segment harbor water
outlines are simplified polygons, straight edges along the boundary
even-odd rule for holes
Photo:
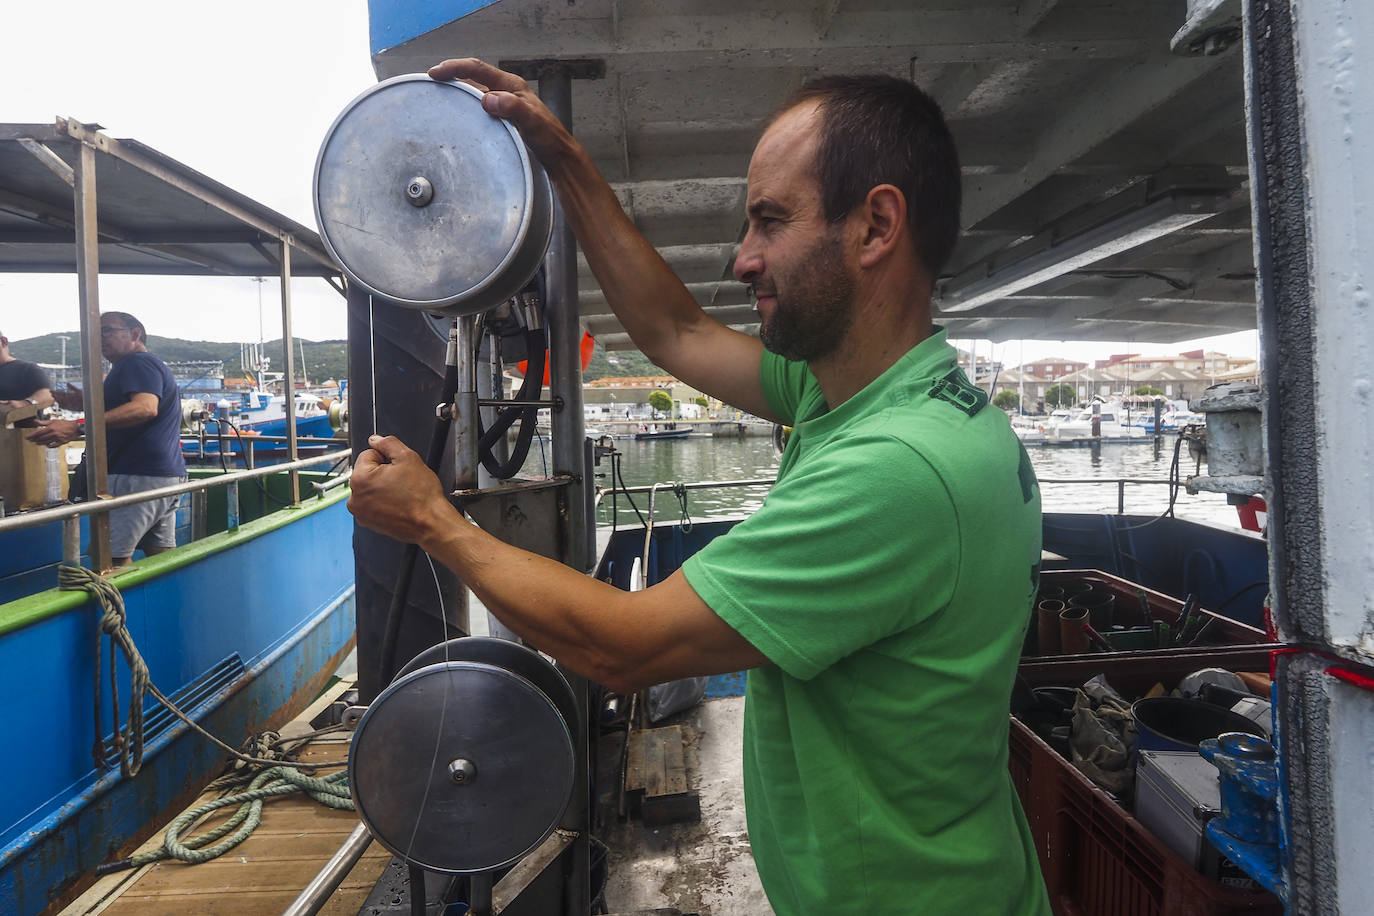
[[[1170,488],[1162,483],[1168,480],[1175,453],[1173,436],[1155,442],[1072,448],[1032,446],[1027,449],[1041,484],[1044,511],[1106,513],[1118,512],[1119,479],[1155,481],[1160,483],[1127,483],[1124,488],[1124,506],[1126,514],[1159,515],[1168,508]],[[769,437],[713,437],[695,435],[686,439],[652,441],[614,440],[624,487],[775,477],[779,460]],[[687,490],[685,514],[695,518],[745,515],[761,506],[769,487],[750,487]],[[1221,494],[1203,493],[1191,495],[1179,486],[1173,511],[1178,517],[1233,529],[1240,527],[1236,511]],[[612,524],[612,461],[604,457],[596,470],[598,486],[606,491],[596,514],[599,525]],[[679,498],[668,485],[656,493],[654,518],[659,522],[674,521],[685,513]],[[640,523],[635,511],[622,494],[615,499],[617,528]],[[1198,473],[1185,445],[1180,456],[1179,479]],[[641,514],[647,513],[648,493],[632,497]],[[532,454],[527,470],[537,469],[539,458]],[[1085,483],[1054,483],[1062,480],[1093,481]]]

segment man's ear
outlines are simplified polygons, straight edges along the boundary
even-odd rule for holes
[[[907,208],[904,194],[893,185],[883,184],[870,189],[859,209],[863,233],[860,244],[859,261],[861,267],[873,267],[888,257],[907,233]]]

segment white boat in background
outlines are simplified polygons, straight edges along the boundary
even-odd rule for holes
[[[1073,412],[1056,410],[1044,430],[1044,443],[1054,445],[1067,445],[1142,442],[1149,441],[1151,437],[1142,427],[1126,424],[1122,406],[1114,402],[1097,402],[1095,417],[1093,405]]]

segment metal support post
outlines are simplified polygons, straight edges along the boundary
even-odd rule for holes
[[[76,221],[76,246],[82,344],[83,402],[85,421],[87,492],[94,499],[108,490],[102,364],[99,295],[98,287],[99,267],[95,148],[84,142],[79,145],[79,155],[75,171],[74,202]],[[89,526],[90,540],[89,552],[92,569],[102,572],[112,567],[108,514],[100,513],[91,518]]]
[[[234,481],[226,485],[226,527],[228,531],[236,531],[240,526],[240,512],[238,482]]]
[[[294,462],[298,457],[297,442],[296,413],[294,394],[294,350],[290,288],[291,274],[291,246],[284,239],[279,245],[281,264],[281,288],[282,328],[284,352],[284,403],[289,461]],[[289,475],[291,505],[299,506],[299,471],[292,470]]]
[[[81,554],[80,531],[80,517],[74,517],[63,520],[63,563],[74,566],[80,565]]]
[[[453,407],[454,485],[456,489],[476,488],[478,481],[477,390],[478,340],[475,316],[464,316],[458,319],[457,359],[458,385]]]
[[[572,230],[560,206],[556,210],[552,242],[545,261],[551,394],[563,399],[563,407],[551,415],[553,471],[557,475],[568,475],[581,487],[588,487],[583,447],[585,432],[580,356],[581,328],[578,315],[576,244]],[[572,126],[571,97],[572,78],[567,70],[550,65],[543,68],[538,77],[539,97],[569,130]],[[568,556],[576,558],[584,572],[592,566],[590,545],[595,541],[590,535],[583,499],[569,500],[567,532],[569,543]]]
[[[591,489],[584,453],[585,430],[580,356],[581,328],[578,315],[576,241],[560,205],[556,210],[551,247],[545,261],[548,301],[546,305],[549,340],[550,394],[563,399],[563,409],[551,412],[554,474],[570,476],[578,487]],[[587,687],[584,679],[566,671],[578,705],[574,792],[561,826],[579,835],[569,851],[565,869],[564,916],[584,916],[590,911],[590,810]],[[565,530],[568,541],[567,556],[585,572],[593,566],[591,524],[585,499],[573,497],[566,502],[568,514]],[[538,74],[540,98],[568,129],[572,129],[572,72],[550,63]]]

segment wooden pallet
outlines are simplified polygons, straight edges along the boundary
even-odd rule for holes
[[[688,791],[682,730],[679,725],[661,728],[632,730],[628,739],[625,779],[625,789],[632,810],[645,824],[652,825],[698,821],[700,817],[700,804],[697,791]]]
[[[264,802],[261,825],[243,843],[216,859],[195,866],[168,860],[103,877],[62,912],[62,916],[222,916],[278,916],[299,894],[341,846],[358,822],[355,812],[327,808],[301,793]],[[374,842],[321,912],[338,916],[355,916],[392,856]],[[302,761],[346,761],[351,732],[338,732],[316,738],[299,754]],[[282,731],[284,735],[310,730],[307,723],[354,685],[344,680],[329,690]],[[197,833],[230,815],[233,809],[223,809],[205,818],[190,832]],[[138,851],[157,848],[162,838],[161,830]],[[196,800],[187,810],[215,797],[207,794]],[[317,775],[326,775],[339,767],[323,769]]]

